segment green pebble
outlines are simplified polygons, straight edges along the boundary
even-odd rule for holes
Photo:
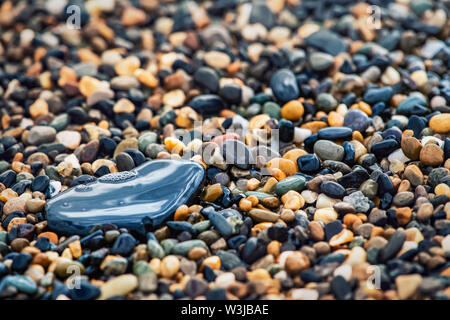
[[[278,264],[271,264],[267,269],[270,274],[272,277],[279,272],[283,270],[281,266]]]
[[[197,238],[203,241],[209,245],[210,245],[216,241],[220,238],[220,233],[215,230],[208,230],[199,234]]]
[[[330,94],[328,93],[322,93],[320,94],[319,94],[316,100],[316,103],[320,109],[325,111],[328,112],[335,110],[337,108],[338,104],[337,100]]]
[[[294,175],[286,178],[277,183],[275,190],[278,195],[282,195],[286,193],[291,190],[294,190],[300,192],[304,189],[306,183],[306,179],[302,176],[298,175]]]
[[[106,265],[103,271],[104,271],[105,274],[118,275],[122,274],[126,272],[128,266],[128,262],[125,258],[121,257],[116,257],[116,258],[109,260]]]
[[[0,162],[0,174],[4,172],[10,168],[10,164],[6,161],[2,160]]]
[[[136,262],[135,262],[133,266],[133,273],[138,277],[145,273],[150,272],[154,272],[153,268],[152,268],[148,262],[141,260]]]
[[[17,174],[16,178],[16,182],[19,182],[23,180],[33,180],[34,178],[35,177],[31,174],[27,172],[22,172],[18,174]]]
[[[351,242],[349,246],[350,248],[351,249],[355,247],[363,247],[364,245],[364,238],[362,236],[358,236],[354,238]]]
[[[162,145],[155,143],[150,143],[146,148],[144,154],[145,152],[145,155],[153,159],[157,156],[159,152],[165,151],[165,149]]]
[[[152,258],[157,258],[162,259],[165,255],[164,249],[162,247],[158,242],[152,239],[150,239],[147,244],[149,253]]]
[[[9,253],[10,249],[6,242],[0,242],[0,255],[7,255],[5,254]]]
[[[138,139],[138,147],[141,152],[145,152],[146,149],[150,144],[158,142],[157,141],[157,134],[154,132],[144,132]]]
[[[186,256],[190,250],[196,247],[201,247],[205,249],[207,249],[208,248],[205,242],[201,240],[188,240],[190,241],[185,241],[177,244],[172,248],[171,252],[172,254]]]
[[[225,270],[231,270],[237,267],[246,267],[246,264],[236,255],[232,253],[222,250],[217,250],[216,255],[220,258],[222,266],[223,266]]]
[[[117,230],[108,230],[105,234],[105,238],[106,242],[111,243],[115,241],[120,235],[120,232]]]
[[[419,17],[421,17],[424,13],[425,11],[430,10],[433,8],[433,5],[431,1],[425,0],[415,0],[417,1],[413,1],[409,2],[409,5],[412,11]]]
[[[70,118],[68,114],[66,113],[62,114],[57,116],[51,121],[50,126],[54,128],[55,130],[60,131],[66,128],[70,122]]]
[[[193,225],[194,229],[196,229],[198,233],[200,233],[209,229],[211,225],[211,222],[209,220],[205,220],[197,223]]]
[[[7,238],[8,232],[6,231],[1,231],[0,234],[0,242],[6,243],[7,242]]]
[[[178,243],[178,240],[174,239],[165,239],[161,241],[160,244],[163,249],[165,253],[171,252],[172,248]]]
[[[380,249],[373,247],[369,249],[368,248],[366,258],[368,263],[372,264],[376,264],[377,263],[377,259]]]
[[[250,104],[254,103],[263,104],[271,99],[269,95],[265,93],[259,93],[257,94],[256,94],[248,100]]]
[[[263,106],[263,113],[268,115],[272,118],[279,119],[281,118],[281,110],[280,106],[276,103],[271,101],[267,101]]]
[[[52,286],[53,282],[55,278],[55,276],[53,272],[48,272],[41,278],[40,282],[40,286],[41,286],[45,288]]]
[[[163,127],[170,123],[174,123],[177,117],[177,116],[173,110],[168,110],[170,111],[165,112],[160,118],[159,122],[162,128]]]
[[[262,192],[252,191],[247,191],[245,194],[247,197],[252,195],[256,197],[259,200],[270,197],[273,197],[274,195]]]
[[[49,180],[53,180],[60,181],[61,182],[63,178],[58,172],[56,167],[51,165],[48,165],[45,169],[45,171],[46,175],[51,179]]]

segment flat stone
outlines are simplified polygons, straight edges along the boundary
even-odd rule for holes
[[[411,274],[407,275],[400,275],[396,277],[395,282],[397,287],[397,291],[400,299],[404,300],[409,298],[413,296],[417,291],[422,281],[422,276],[419,274]]]
[[[327,140],[318,140],[314,145],[314,153],[322,160],[330,160],[341,161],[344,157],[345,152],[343,147],[336,144],[331,141]]]
[[[352,136],[352,129],[347,127],[327,127],[329,128],[324,128],[319,130],[318,135],[319,139],[330,140],[343,140],[350,139]]]
[[[85,235],[94,225],[112,224],[138,232],[145,233],[145,225],[158,225],[171,215],[178,207],[186,202],[196,193],[204,178],[204,170],[202,166],[194,162],[163,159],[148,162],[129,172],[115,173],[103,176],[97,180],[86,185],[80,185],[58,195],[47,202],[46,207],[48,224],[51,229],[59,232]]]
[[[80,145],[81,140],[81,136],[79,132],[75,131],[63,130],[65,131],[61,131],[56,134],[56,141],[64,145],[67,149],[74,150]]]
[[[380,255],[380,260],[381,262],[385,262],[391,259],[396,256],[396,255],[401,249],[405,241],[406,237],[405,231],[401,230],[397,230],[391,237],[389,240],[388,244],[381,250]]]
[[[344,118],[344,126],[348,127],[355,131],[364,132],[368,127],[370,123],[369,119],[366,113],[358,109],[352,109],[347,112]]]
[[[305,39],[305,43],[316,48],[320,50],[328,53],[335,56],[342,52],[347,51],[347,46],[341,37],[336,34],[335,33],[325,29],[322,29],[310,35],[310,36]]]
[[[31,145],[35,145],[38,146],[44,143],[49,143],[54,141],[56,136],[56,131],[53,127],[47,126],[34,126],[30,131],[27,136],[27,143]]]

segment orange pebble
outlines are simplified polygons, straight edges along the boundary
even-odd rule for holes
[[[328,122],[330,126],[343,126],[344,124],[344,117],[339,113],[335,111],[331,111],[328,115]]]
[[[187,205],[180,205],[176,210],[174,216],[174,220],[177,221],[186,221],[190,213]]]
[[[47,237],[51,242],[57,245],[58,243],[58,235],[56,233],[52,232],[42,232],[44,233],[40,233],[37,238],[43,237]]]
[[[210,256],[203,260],[200,270],[201,270],[205,267],[203,266],[208,266],[214,270],[219,270],[221,265],[221,261],[219,257],[217,256]]]
[[[276,158],[272,159],[266,164],[267,168],[271,169],[275,169],[276,168],[282,170],[287,176],[291,176],[297,172],[297,168],[293,161],[283,158]]]

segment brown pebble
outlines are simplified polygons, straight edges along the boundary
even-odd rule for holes
[[[420,152],[420,160],[423,165],[428,166],[437,166],[443,163],[444,159],[444,152],[438,145],[429,143],[428,144],[424,146]]]

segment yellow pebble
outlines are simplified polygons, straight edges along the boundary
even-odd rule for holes
[[[279,169],[284,172],[287,176],[291,176],[297,172],[297,168],[294,162],[288,159],[280,158],[275,158],[273,159],[272,159],[266,164],[267,168],[271,169],[275,168]]]
[[[247,188],[249,191],[253,191],[258,188],[261,182],[257,179],[256,178],[252,178],[247,181]]]
[[[304,112],[304,108],[301,102],[297,100],[292,100],[283,105],[283,106],[281,110],[281,114],[282,118],[293,121],[297,121],[298,120],[303,116]]]
[[[351,242],[353,239],[353,234],[350,230],[346,229],[343,229],[341,232],[335,235],[331,238],[329,242],[330,246],[334,247],[339,246],[345,243]]]
[[[270,177],[266,182],[261,191],[265,193],[273,193],[275,190],[276,185],[278,182],[278,180],[273,177]]]
[[[314,220],[317,221],[321,221],[325,223],[325,224],[330,222],[336,220],[338,216],[337,212],[331,207],[326,207],[328,208],[321,208],[316,210],[314,214]]]
[[[252,130],[255,129],[259,129],[261,128],[271,119],[269,115],[265,114],[261,114],[253,117],[249,120],[249,123],[248,128]]]
[[[444,194],[450,197],[450,188],[447,184],[443,183],[439,183],[435,188],[435,194],[438,195]]]
[[[164,143],[166,148],[170,153],[181,154],[185,147],[184,143],[181,141],[173,137],[167,137],[166,139],[165,137]]]
[[[159,82],[157,78],[150,72],[146,70],[142,69],[139,69],[135,70],[134,74],[138,80],[140,82],[146,86],[151,88],[155,88],[157,87]]]
[[[68,246],[73,257],[73,258],[78,259],[82,254],[82,249],[81,244],[79,240],[75,240],[77,241],[70,242]]]
[[[44,115],[48,114],[49,110],[48,104],[47,103],[44,99],[40,98],[39,98],[29,107],[29,111],[32,118],[36,118],[42,115]]]
[[[343,126],[344,124],[344,116],[343,116],[339,113],[335,111],[331,111],[328,115],[328,122],[330,126]]]
[[[208,266],[214,270],[219,270],[221,265],[221,261],[219,257],[217,256],[210,256],[203,260],[200,270],[201,270],[205,267],[203,266]]]
[[[239,208],[243,211],[247,212],[251,210],[252,208],[252,202],[246,199],[241,199],[239,203]]]
[[[205,190],[202,198],[204,201],[213,202],[223,193],[222,188],[220,183],[216,183],[216,184],[208,186]]]
[[[180,205],[175,212],[174,217],[174,221],[185,221],[189,215],[190,214],[189,209],[187,205]]]
[[[246,199],[252,203],[252,206],[254,206],[258,205],[259,201],[257,197],[253,195],[249,196]]]
[[[138,57],[134,56],[130,56],[121,60],[115,64],[115,69],[116,73],[120,76],[129,76],[133,74],[140,66],[140,61]]]
[[[433,116],[430,120],[429,123],[430,128],[437,133],[449,133],[450,131],[450,113],[444,113]]]

